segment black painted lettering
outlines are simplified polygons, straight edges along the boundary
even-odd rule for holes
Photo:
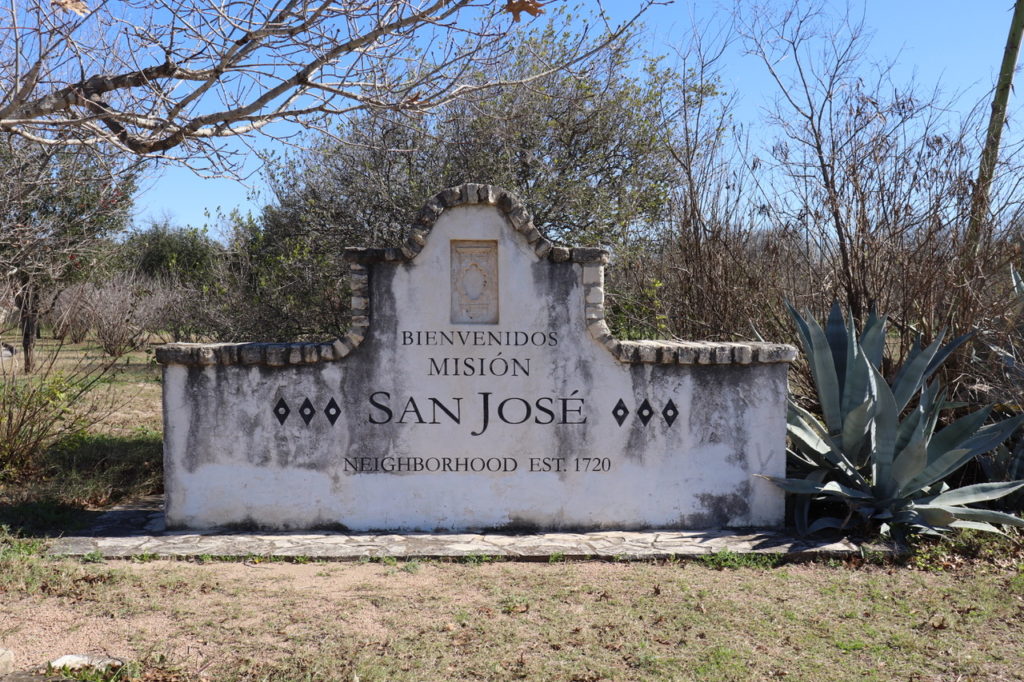
[[[444,358],[438,366],[436,358],[429,358],[428,376],[446,376],[449,374],[448,369],[448,364],[449,358]]]
[[[585,424],[588,418],[584,417],[578,421],[569,421],[569,415],[571,414],[578,417],[582,416],[582,411],[585,400],[582,398],[573,398],[579,391],[578,390],[569,395],[570,397],[560,398],[562,405],[561,413],[562,417],[560,423],[565,424]]]
[[[498,404],[497,413],[498,417],[505,423],[510,424],[522,424],[531,417],[531,408],[529,403],[524,399],[516,397],[504,399]],[[506,414],[506,406],[514,401],[522,404],[523,408],[523,416],[517,421],[510,419]]]
[[[509,363],[502,357],[500,352],[497,357],[491,359],[488,369],[490,374],[494,376],[504,376],[508,373],[509,367]],[[482,358],[481,360],[481,366],[483,363]],[[481,374],[485,374],[482,371]]]
[[[535,405],[537,413],[535,420],[536,424],[544,425],[553,423],[555,419],[555,414],[551,407],[553,404],[553,398],[547,397],[541,397],[536,400]],[[548,416],[546,420],[542,420],[541,413]]]
[[[431,424],[440,424],[437,420],[437,414],[438,408],[448,416],[451,421],[457,424],[461,423],[461,397],[454,397],[450,399],[454,402],[454,412],[444,405],[439,399],[431,397],[430,399],[432,406],[432,419]]]
[[[379,391],[371,394],[369,398],[370,405],[381,411],[386,417],[381,420],[375,420],[373,414],[368,415],[368,422],[375,424],[384,424],[390,422],[394,415],[388,405],[380,403],[375,400],[375,396],[383,396],[385,400],[390,400],[390,393]]]
[[[403,410],[396,423],[407,423],[404,418],[410,414],[414,414],[416,418],[415,423],[419,423],[421,424],[426,423],[421,414],[417,404],[413,397],[409,397]]]
[[[471,436],[478,436],[483,434],[487,429],[489,421],[489,398],[492,393],[486,392],[482,392],[479,394],[482,398],[482,408],[481,412],[482,416],[482,424],[480,430],[477,432],[471,432]]]

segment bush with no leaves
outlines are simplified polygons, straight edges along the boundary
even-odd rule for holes
[[[113,357],[118,357],[138,348],[144,343],[147,334],[155,330],[161,318],[161,312],[169,295],[158,281],[145,279],[128,273],[120,273],[92,290],[89,304],[97,340],[104,352]]]

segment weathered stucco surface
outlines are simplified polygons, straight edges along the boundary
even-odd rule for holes
[[[234,524],[276,528],[336,527],[353,530],[584,529],[703,528],[781,525],[783,494],[753,474],[784,475],[786,361],[680,365],[670,360],[623,362],[588,327],[587,303],[597,306],[594,266],[542,257],[496,206],[465,204],[443,211],[415,257],[368,266],[368,325],[364,339],[346,356],[304,364],[181,364],[164,352],[166,511],[170,526],[201,528]],[[496,296],[497,312],[479,307],[488,322],[464,322],[477,313],[453,310],[452,239],[496,245],[496,268],[481,255],[467,287],[470,296]]]

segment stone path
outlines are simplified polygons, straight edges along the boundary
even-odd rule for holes
[[[579,533],[498,534],[494,533],[424,534],[375,534],[324,532],[167,531],[164,527],[161,496],[153,496],[131,504],[117,507],[100,516],[90,529],[55,540],[50,547],[49,554],[75,556],[98,553],[107,558],[127,558],[144,555],[176,558],[199,557],[306,557],[328,560],[354,560],[377,557],[416,558],[446,558],[489,557],[522,560],[547,560],[552,557],[638,560],[694,557],[715,552],[783,554],[796,558],[849,556],[861,552],[858,545],[845,540],[833,542],[794,539],[776,531],[732,530],[689,531],[658,530],[638,532],[610,531]]]

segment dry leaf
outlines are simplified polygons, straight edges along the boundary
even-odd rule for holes
[[[542,3],[537,0],[509,0],[503,10],[512,13],[514,22],[520,22],[520,13],[525,12],[536,18],[543,12]]]
[[[89,11],[87,5],[81,0],[51,0],[51,4],[55,5],[60,8],[74,13],[80,16],[85,16]]]

